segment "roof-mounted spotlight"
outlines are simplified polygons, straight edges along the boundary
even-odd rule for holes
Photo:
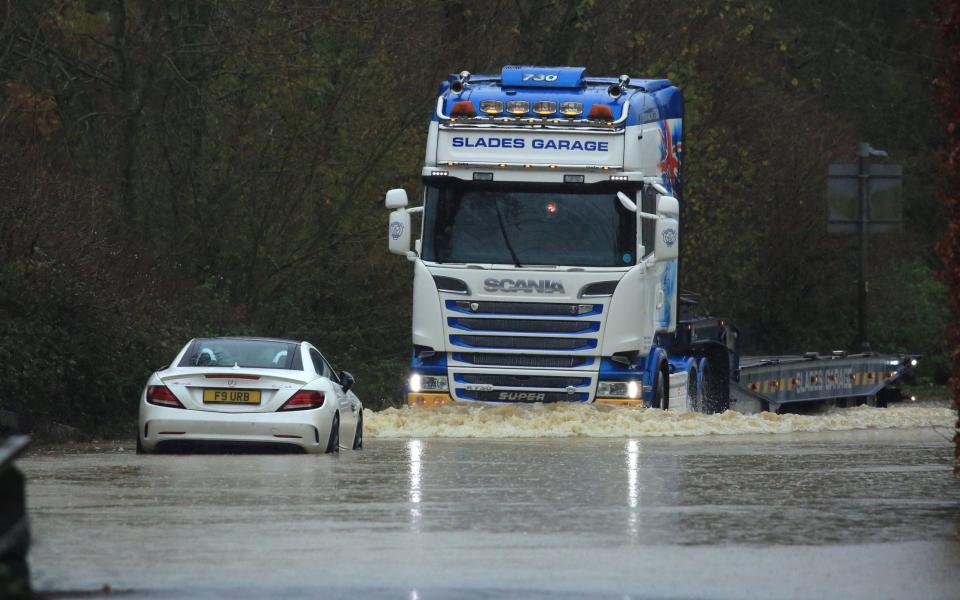
[[[459,94],[463,92],[466,86],[471,75],[469,71],[464,70],[459,73],[459,78],[450,83],[450,90],[454,93]]]
[[[625,74],[619,77],[619,81],[617,84],[613,84],[608,87],[608,94],[613,98],[617,98],[622,95],[626,88],[630,82],[630,77]]]

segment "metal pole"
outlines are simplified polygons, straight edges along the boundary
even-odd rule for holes
[[[869,193],[869,164],[867,158],[870,154],[870,145],[862,142],[858,149],[858,183],[860,206],[860,214],[859,233],[860,237],[858,303],[858,323],[860,348],[862,352],[870,352],[871,348],[868,339],[868,329],[867,325],[868,311],[867,297],[868,291],[867,271],[868,259]]]

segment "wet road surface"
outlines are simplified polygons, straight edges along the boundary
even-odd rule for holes
[[[669,438],[399,439],[367,438],[367,449],[338,456],[252,455],[136,456],[128,446],[109,445],[76,453],[36,451],[19,463],[29,479],[28,493],[35,541],[31,556],[34,584],[38,590],[98,590],[104,585],[145,598],[494,598],[960,598],[960,480],[951,473],[949,429],[925,427],[905,429]]]

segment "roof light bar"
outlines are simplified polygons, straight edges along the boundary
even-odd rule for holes
[[[561,102],[559,105],[559,112],[563,115],[569,117],[575,117],[581,115],[583,111],[583,105],[579,102]]]
[[[557,109],[557,103],[552,101],[536,101],[533,105],[533,111],[542,116],[547,116],[555,114]]]
[[[512,115],[500,117],[490,114],[486,117],[477,117],[472,101],[458,101],[449,115],[444,113],[445,96],[441,95],[437,100],[435,115],[441,123],[460,127],[485,126],[492,124],[515,125],[537,125],[550,127],[551,124],[560,128],[578,127],[597,128],[601,126],[604,130],[621,125],[626,121],[629,114],[629,100],[622,103],[620,116],[614,121],[612,117],[612,109],[607,105],[594,105],[586,119],[577,119],[569,120],[537,118],[521,118],[529,112],[530,104],[526,101],[509,101],[506,106],[506,112]],[[582,110],[581,103],[563,103],[562,115],[569,117],[579,116],[572,111],[578,107]]]
[[[507,102],[507,111],[512,114],[517,115],[523,115],[529,112],[530,106],[528,101],[520,100],[515,100]]]
[[[490,115],[495,115],[503,112],[503,102],[496,100],[482,100],[480,103],[480,108],[483,113]]]

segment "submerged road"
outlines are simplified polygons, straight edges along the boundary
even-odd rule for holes
[[[949,429],[925,428],[727,436],[530,439],[367,439],[367,449],[338,456],[262,455],[136,456],[129,446],[109,445],[74,453],[36,451],[19,463],[26,474],[35,541],[31,557],[35,588],[42,591],[112,590],[146,598],[492,598],[959,598],[960,590],[960,481],[951,473]]]

